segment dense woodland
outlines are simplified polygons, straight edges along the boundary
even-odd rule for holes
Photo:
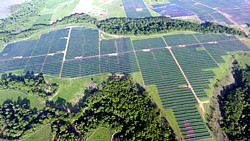
[[[216,112],[216,108],[212,106],[211,108],[211,112],[208,118],[209,120],[210,126],[214,124],[210,122],[218,122],[218,123],[223,131],[227,136],[226,138],[230,140],[246,140],[250,139],[250,133],[249,135],[250,127],[250,92],[250,66],[245,69],[244,69],[239,65],[237,61],[233,62],[232,74],[234,79],[234,83],[224,87],[220,94],[216,99],[217,104],[218,102],[220,113],[220,115],[214,116],[214,112]],[[211,130],[215,131],[217,130],[213,125]],[[219,140],[225,140],[224,137],[219,137]]]
[[[42,98],[47,98],[47,96],[49,96],[53,94],[57,91],[58,87],[59,86],[55,83],[49,84],[45,81],[43,74],[40,73],[35,75],[33,72],[29,72],[29,71],[24,75],[16,75],[11,73],[7,74],[2,74],[0,81],[0,90],[12,90],[21,91],[25,93],[30,94],[41,97]]]
[[[15,102],[8,100],[0,107],[0,126],[2,130],[0,137],[9,140],[22,138],[22,136],[35,130],[43,124],[51,124],[51,128],[54,135],[53,140],[84,140],[99,127],[104,127],[110,130],[114,136],[114,140],[165,140],[163,141],[171,140],[175,140],[175,136],[166,119],[161,116],[159,109],[143,88],[134,82],[132,80],[130,76],[117,76],[113,75],[104,82],[95,88],[91,87],[85,91],[85,95],[77,105],[73,106],[61,99],[55,102],[49,101],[46,102],[46,106],[43,110],[39,111],[30,108],[29,101],[26,99],[19,99]]]
[[[134,35],[143,34],[153,34],[166,33],[176,31],[192,31],[204,33],[224,33],[229,34],[246,36],[244,32],[235,29],[209,22],[205,22],[200,24],[192,22],[175,19],[168,18],[164,17],[151,17],[147,18],[140,18],[136,19],[126,18],[112,18],[101,21],[97,23],[97,27],[102,30],[111,34],[130,34]]]

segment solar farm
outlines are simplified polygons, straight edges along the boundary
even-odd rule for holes
[[[124,9],[126,13],[127,17],[132,18],[148,17],[151,17],[151,15],[146,5],[143,0],[122,0]]]
[[[240,0],[233,1],[233,0],[226,1],[222,1],[210,0],[211,1],[203,0],[197,0],[193,1],[189,0],[170,0],[170,3],[166,4],[156,4],[152,5],[152,10],[164,16],[177,17],[196,16],[202,21],[210,21],[225,24],[231,25],[235,22],[241,25],[249,24],[250,22],[249,18],[250,14],[249,9],[250,9],[248,1]]]
[[[126,73],[141,72],[145,86],[156,85],[162,104],[165,109],[172,109],[182,135],[185,140],[197,140],[212,137],[197,107],[199,103],[200,99],[208,97],[205,92],[209,88],[210,80],[215,77],[214,72],[208,69],[215,68],[220,68],[219,64],[224,62],[222,57],[233,51],[249,50],[249,48],[234,36],[211,34],[188,34],[166,35],[161,37],[136,40],[129,38],[119,38],[104,40],[99,39],[99,30],[78,27],[68,28],[50,32],[42,35],[36,40],[29,40],[8,44],[0,54],[0,73],[18,70],[27,71],[32,71],[35,73],[42,73],[61,78],[73,78],[89,76],[93,76],[105,73]]]

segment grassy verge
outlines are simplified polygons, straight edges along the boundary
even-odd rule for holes
[[[132,77],[134,81],[135,81],[142,86],[144,85],[143,79],[141,73],[142,72],[135,72],[131,74]]]
[[[111,139],[111,132],[106,128],[103,127],[99,128],[95,131],[94,132],[87,140],[88,141],[110,141]]]
[[[51,141],[52,137],[51,130],[51,128],[49,124],[48,125],[44,125],[36,131],[33,133],[29,134],[29,136],[25,137],[20,141]]]
[[[168,120],[170,124],[170,125],[173,129],[176,135],[178,140],[184,139],[183,138],[179,128],[178,124],[173,111],[172,109],[168,109],[166,110],[165,111],[165,116]]]
[[[164,111],[165,110],[161,102],[161,100],[159,94],[158,94],[156,85],[150,85],[152,86],[148,86],[147,85],[146,90],[156,103],[157,105],[161,110],[162,111]]]
[[[102,82],[107,79],[108,75],[109,74],[100,74],[102,75],[90,76],[81,78],[73,79],[59,79],[55,77],[47,76],[45,76],[46,81],[47,81],[50,83],[55,83],[59,84],[59,88],[57,93],[56,96],[52,97],[50,97],[51,100],[56,101],[59,97],[64,99],[68,102],[72,102],[74,104],[78,102],[78,100],[84,96],[84,91],[87,87],[95,85],[98,83]],[[93,81],[90,79],[93,78]]]
[[[14,101],[18,99],[19,97],[23,99],[24,98],[26,98],[30,100],[30,104],[32,108],[37,108],[38,110],[43,108],[45,105],[45,103],[41,100],[38,98],[37,98],[34,96],[20,92],[16,91],[0,91],[0,104],[3,104],[4,102],[5,101],[9,99],[9,100],[13,100]]]

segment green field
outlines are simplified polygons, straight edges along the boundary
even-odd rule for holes
[[[111,139],[111,134],[109,130],[106,128],[103,127],[96,129],[96,131],[94,131],[94,133],[86,140],[89,141],[110,141]]]
[[[30,103],[31,107],[34,107],[38,109],[38,110],[42,109],[45,105],[45,102],[34,96],[20,92],[16,91],[0,91],[0,104],[3,104],[7,99],[12,100],[14,101],[18,99],[19,97],[23,99],[24,98],[26,98],[30,100]]]
[[[51,100],[56,101],[59,97],[64,99],[68,102],[72,102],[74,104],[78,102],[78,100],[84,96],[84,91],[87,87],[96,85],[96,83],[100,83],[108,78],[108,74],[101,74],[103,75],[92,76],[75,79],[60,79],[53,77],[47,76],[45,77],[48,82],[52,82],[59,84],[59,88],[57,94],[56,92],[56,96],[48,98]],[[91,78],[94,78],[92,82]]]
[[[32,133],[31,133],[23,139],[20,141],[50,141],[52,140],[51,127],[49,124],[48,125],[44,125],[36,131]]]
[[[52,16],[52,14],[43,14],[45,15],[41,15],[34,23],[35,24],[49,24]]]
[[[106,10],[107,10],[107,15],[105,16],[106,15],[102,16],[98,16],[92,15],[98,18],[99,19],[101,19],[113,17],[126,17],[126,14],[122,7],[119,6],[122,5],[122,1],[121,0],[115,1],[117,2],[110,4],[112,3],[100,3],[99,0],[93,0],[92,6],[95,8]]]

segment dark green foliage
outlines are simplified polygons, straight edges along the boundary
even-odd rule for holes
[[[166,119],[160,116],[160,110],[156,105],[149,97],[147,92],[141,87],[133,82],[130,76],[117,76],[113,75],[98,88],[90,88],[85,92],[85,96],[80,100],[78,104],[74,106],[70,103],[68,103],[63,99],[59,98],[56,102],[47,101],[46,106],[43,110],[39,111],[30,108],[28,99],[18,99],[17,102],[7,101],[0,107],[0,126],[2,130],[2,134],[0,134],[0,138],[11,140],[18,140],[22,138],[22,136],[33,130],[34,131],[41,125],[50,123],[54,136],[52,140],[84,140],[99,127],[104,127],[116,134],[113,136],[117,140],[171,140],[175,140],[175,136]],[[4,74],[3,79],[11,79]],[[25,78],[29,77],[33,78],[34,76],[28,74]]]
[[[119,78],[116,76],[112,76],[108,81],[104,83],[100,89],[93,89],[89,91],[90,96],[86,100],[83,104],[82,108],[77,112],[71,114],[60,112],[60,116],[57,121],[53,122],[52,127],[53,131],[57,136],[58,140],[74,139],[78,139],[82,137],[86,138],[89,133],[94,131],[99,127],[105,127],[112,130],[116,133],[115,138],[118,140],[175,140],[173,131],[168,124],[165,118],[160,116],[160,111],[154,103],[150,99],[148,95],[143,88],[139,88],[132,82],[130,77],[126,76]],[[66,111],[70,111],[67,108]]]
[[[246,140],[250,139],[250,133],[249,135],[250,127],[250,96],[250,72],[249,68],[245,69],[240,68],[236,60],[233,65],[235,66],[233,71],[235,80],[235,86],[226,88],[224,97],[221,97],[220,104],[222,117],[221,124],[222,128],[224,131],[228,136],[230,140]]]
[[[141,34],[152,34],[167,33],[173,31],[192,31],[204,33],[224,33],[236,35],[241,35],[246,36],[244,32],[231,28],[225,26],[219,25],[209,22],[207,22],[199,24],[197,23],[180,20],[163,17],[151,17],[147,18],[140,18],[136,19],[126,18],[112,18],[101,21],[97,23],[97,27],[102,30],[111,34],[130,34],[134,35]]]
[[[44,111],[37,112],[36,108],[32,109],[30,107],[30,102],[28,99],[24,99],[18,98],[18,100],[16,101],[6,100],[0,107],[0,123],[1,131],[0,138],[4,139],[13,140],[19,139],[22,136],[29,130],[34,130],[37,126],[46,123],[44,122],[48,122],[47,118],[51,117],[48,112]]]
[[[45,98],[50,95],[54,94],[57,90],[58,89],[58,85],[56,83],[48,84],[45,81],[43,74],[40,74],[42,73],[36,75],[32,72],[28,72],[24,75],[15,75],[11,73],[7,74],[2,74],[2,76],[0,80],[0,90],[14,90],[21,91],[35,95],[37,95],[43,98]]]

